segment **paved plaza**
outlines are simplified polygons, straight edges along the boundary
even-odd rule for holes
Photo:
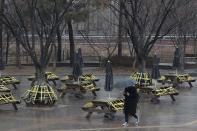
[[[141,97],[137,112],[140,118],[139,126],[135,127],[135,119],[131,118],[129,121],[129,126],[125,128],[121,126],[124,121],[124,116],[122,111],[118,111],[115,115],[115,118],[111,120],[106,118],[104,118],[104,114],[99,114],[93,113],[90,119],[86,119],[86,113],[80,108],[89,101],[93,100],[93,97],[91,93],[86,93],[83,97],[79,99],[75,97],[71,94],[67,94],[64,98],[59,98],[58,102],[53,106],[49,107],[43,106],[38,107],[26,106],[23,100],[22,103],[18,105],[18,111],[15,111],[11,104],[0,106],[0,127],[2,131],[167,131],[197,131],[197,94],[197,89],[196,87],[197,83],[194,83],[194,87],[190,89],[188,84],[182,84],[178,89],[180,93],[177,97],[175,95],[176,101],[173,103],[169,96],[161,96],[159,104],[155,104],[150,102],[150,98]],[[28,76],[23,76],[17,75],[16,78],[22,82],[18,85],[18,89],[12,91],[15,97],[19,99],[28,88],[30,88],[30,83],[27,79]],[[101,88],[96,99],[108,98],[108,92],[104,91],[104,84],[105,76],[100,74],[95,74],[100,80],[96,85]],[[122,90],[118,89],[113,89],[110,93],[111,97],[115,97],[122,98]],[[129,75],[123,75],[114,74],[114,83],[118,81],[119,79],[129,77]],[[58,86],[60,86],[62,82],[58,81]],[[61,74],[58,76],[63,77]],[[58,91],[57,94],[59,96]]]

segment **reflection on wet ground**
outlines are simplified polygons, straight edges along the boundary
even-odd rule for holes
[[[138,127],[134,126],[135,121],[132,117],[130,120],[129,127],[125,128],[121,126],[124,121],[124,116],[122,111],[118,111],[115,116],[114,120],[105,119],[102,114],[93,114],[90,119],[85,119],[86,113],[80,107],[88,101],[94,99],[91,93],[86,94],[80,99],[76,98],[72,95],[68,94],[63,98],[59,98],[58,102],[54,106],[50,107],[45,106],[37,107],[28,106],[23,102],[18,106],[19,110],[14,112],[12,105],[0,105],[0,126],[2,131],[44,131],[48,130],[55,131],[72,131],[77,130],[86,131],[97,130],[101,131],[105,130],[109,131],[113,130],[124,131],[154,131],[187,131],[196,131],[197,127],[197,114],[196,110],[197,106],[197,93],[196,82],[192,89],[186,88],[187,84],[183,84],[179,90],[181,95],[175,96],[177,101],[172,102],[169,96],[162,96],[160,99],[160,103],[158,104],[151,103],[149,98],[141,98],[140,103],[138,107],[138,114],[140,117],[140,123]],[[17,76],[15,77],[21,81],[20,87],[16,90],[13,90],[14,96],[19,99],[30,86],[30,82],[27,80],[27,76]],[[102,75],[96,75],[101,80],[96,85],[102,89],[97,93],[98,95],[97,99],[103,98],[107,98],[109,92],[105,92],[103,88],[104,86],[104,81],[105,77]],[[112,97],[122,97],[122,91],[118,89],[114,89],[110,93]],[[121,78],[127,77],[129,76],[119,75],[114,77],[115,82]],[[58,86],[62,83],[59,81]]]

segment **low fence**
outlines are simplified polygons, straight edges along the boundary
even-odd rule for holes
[[[92,62],[97,63],[100,65],[101,65],[103,60],[107,58],[109,52],[113,50],[114,50],[114,49],[116,45],[115,43],[110,43],[110,45],[105,43],[96,43],[92,44],[76,43],[75,46],[76,52],[78,48],[81,48],[82,50],[82,54],[84,58],[84,62],[86,63],[90,63]],[[151,57],[156,53],[159,58],[161,63],[172,63],[174,54],[175,48],[173,44],[165,44],[157,43],[151,51],[149,56]],[[15,46],[13,43],[10,47],[6,65],[15,65],[16,63],[16,59]],[[21,64],[28,65],[33,64],[33,63],[30,56],[24,51],[23,51],[21,47],[22,52],[21,50],[20,56]],[[62,61],[67,61],[68,63],[69,57],[69,45],[68,43],[62,45]],[[192,45],[188,45],[186,48],[186,54],[197,54],[195,50],[196,50],[194,46]],[[130,52],[128,48],[128,44],[127,43],[123,43],[123,48],[122,52],[124,56],[130,56]],[[194,57],[186,57],[185,61],[188,62],[197,62],[196,55],[194,59]],[[54,54],[52,54],[51,64],[52,63],[54,63]],[[117,47],[114,52],[113,55],[117,55]],[[4,60],[4,64],[6,60],[5,54],[5,52],[3,56]],[[39,51],[38,47],[37,48]]]

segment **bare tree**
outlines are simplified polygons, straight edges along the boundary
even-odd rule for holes
[[[9,46],[9,40],[10,42],[11,33],[9,29],[7,29],[6,34],[6,59],[5,63],[8,64],[8,60]]]
[[[70,49],[70,64],[71,66],[74,64],[74,60],[75,56],[74,58],[75,54],[75,50],[74,37],[73,31],[72,20],[69,18],[67,22],[69,35]]]
[[[65,29],[66,25],[65,21],[61,21],[58,25],[56,30],[57,42],[58,43],[57,46],[57,56],[56,54],[57,58],[57,60],[59,63],[62,59],[62,35]],[[62,15],[61,14],[61,12],[64,8],[64,5],[66,1],[62,0],[58,0],[57,3],[57,7],[58,7],[55,11],[56,16]],[[55,17],[57,18],[59,17]]]
[[[196,38],[192,37],[193,35],[193,31],[194,33],[196,29],[195,24],[196,26],[196,9],[195,5],[192,4],[194,3],[189,3],[186,5],[177,12],[174,12],[174,17],[175,21],[178,21],[178,26],[174,29],[172,37],[173,40],[176,45],[176,47],[178,47],[180,51],[180,64],[178,70],[178,72],[184,73],[185,56],[186,48],[188,42],[195,39]],[[180,14],[181,12],[181,16]]]
[[[119,0],[119,11],[120,9],[119,13],[119,17],[118,20],[119,18],[118,32],[118,42],[117,40],[118,46],[118,56],[122,56],[122,41],[123,27],[123,1],[121,0]]]
[[[109,32],[106,32],[110,30],[111,29],[106,29],[104,32],[104,38],[105,36],[104,41],[106,42],[103,42],[107,45],[104,46],[104,50],[108,51],[107,52],[107,59],[109,59],[110,61],[110,59],[114,53],[118,45],[119,44],[116,44],[114,40],[115,38],[111,36],[109,36]],[[109,28],[111,28],[110,26]]]
[[[57,28],[56,32],[58,45],[57,48],[57,60],[59,63],[62,59],[62,36],[63,32],[65,29],[66,24],[65,23],[61,23],[63,24],[60,24]]]
[[[88,12],[87,8],[84,7],[86,7],[89,0],[83,1],[78,1],[78,3],[76,3],[71,9],[70,7],[69,13],[66,17],[66,20],[65,20],[67,24],[68,28],[69,39],[70,45],[70,65],[72,66],[74,64],[75,54],[75,48],[74,35],[73,26],[73,22],[78,22],[85,21],[87,17]]]
[[[166,35],[174,28],[178,25],[178,21],[172,21],[168,22],[169,19],[172,18],[172,12],[176,11],[179,6],[182,5],[186,5],[188,2],[188,0],[123,0],[123,6],[124,16],[126,20],[127,24],[125,27],[127,31],[133,45],[139,65],[139,71],[144,72],[145,72],[146,61],[148,56],[156,41]],[[111,5],[115,10],[119,11],[117,7],[115,6]],[[118,0],[112,0],[117,3],[118,3]]]
[[[92,16],[96,16],[96,21],[91,23],[92,24],[92,28],[104,36],[102,38],[102,43],[106,43],[102,47],[96,44],[92,44],[96,42],[91,40],[88,36],[90,34],[80,32],[84,39],[88,42],[95,52],[96,54],[100,55],[94,46],[95,47],[100,48],[98,49],[106,52],[106,58],[109,59],[110,59],[116,50],[118,46],[123,46],[121,45],[122,37],[122,28],[120,28],[120,34],[118,39],[117,34],[117,32],[115,32],[114,28],[120,26],[121,27],[121,25],[122,24],[118,24],[118,19],[117,12],[112,11],[107,5],[109,1],[103,0],[94,0],[96,1],[92,1],[89,3],[91,7],[92,7],[90,12],[88,15]],[[120,52],[121,54],[123,53],[121,52]],[[122,49],[121,50],[122,52]]]
[[[0,20],[0,54],[1,52],[0,56],[2,57],[3,56],[3,52],[2,48],[3,44],[3,22]],[[1,0],[1,1],[0,5],[1,3],[0,8],[0,19],[2,19],[3,17],[4,10],[5,0]],[[1,58],[1,62],[3,62],[3,58]]]
[[[58,25],[65,19],[63,19],[68,10],[72,5],[74,0],[65,0],[64,3],[65,1],[64,7],[60,14],[60,15],[57,16],[55,12],[57,9],[57,0],[55,0],[52,2],[48,3],[49,1],[48,0],[44,0],[40,1],[34,0],[23,1],[23,0],[18,1],[14,0],[10,0],[12,1],[8,1],[8,7],[6,12],[3,18],[4,23],[11,31],[13,35],[16,39],[16,41],[19,41],[20,43],[27,52],[31,57],[35,67],[36,71],[36,76],[38,84],[41,85],[44,81],[45,83],[45,71],[49,62],[53,49],[52,43],[53,44],[55,39],[55,35]],[[37,35],[39,39],[38,41],[39,43],[39,51],[37,51],[34,47],[35,43],[33,41],[29,36],[30,34],[33,35]],[[35,34],[30,33],[32,29],[29,24],[29,20],[33,20],[35,29]]]

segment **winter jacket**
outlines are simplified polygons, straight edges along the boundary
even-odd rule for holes
[[[139,95],[137,93],[136,89],[134,88],[130,90],[131,89],[126,88],[124,92],[125,99],[124,102],[124,113],[127,114],[135,114],[136,112],[137,104],[139,100]]]

